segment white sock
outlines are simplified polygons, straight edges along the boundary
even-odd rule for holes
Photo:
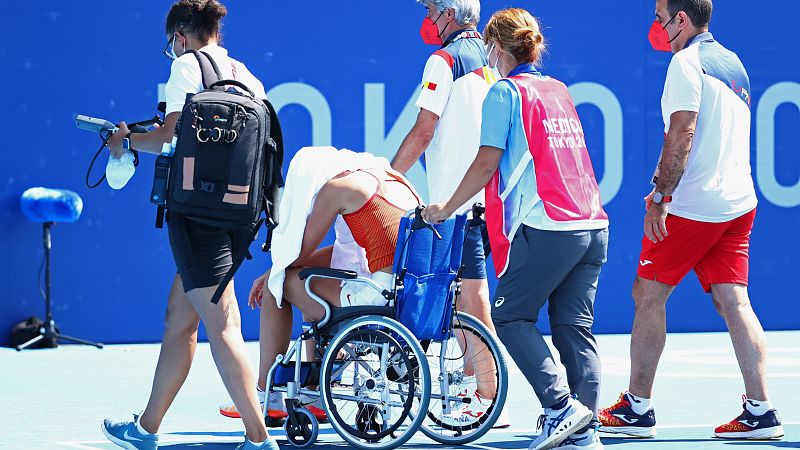
[[[257,447],[259,447],[263,445],[266,441],[267,440],[260,442],[253,442],[248,439],[246,440]]]
[[[769,401],[763,401],[751,399],[745,399],[745,407],[749,412],[755,416],[761,416],[767,413],[773,407]]]
[[[644,414],[652,408],[652,403],[651,399],[639,397],[635,396],[629,392],[627,392],[628,399],[630,400],[632,410],[637,414],[640,415]]]
[[[262,390],[258,387],[257,386],[257,391],[259,402],[263,404],[265,401],[265,391]]]
[[[152,435],[155,433],[151,433],[145,430],[141,425],[138,416],[135,422],[135,424],[138,431],[138,432],[144,435]]]

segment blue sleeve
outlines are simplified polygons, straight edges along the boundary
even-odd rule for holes
[[[480,145],[495,147],[505,150],[510,132],[512,119],[512,113],[517,96],[516,92],[509,82],[501,80],[493,85],[490,89],[483,103]]]

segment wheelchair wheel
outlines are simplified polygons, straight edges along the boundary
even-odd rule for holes
[[[477,440],[492,428],[502,411],[506,398],[508,386],[508,374],[506,362],[496,339],[482,323],[473,316],[459,312],[453,316],[453,327],[447,338],[442,341],[431,342],[426,352],[432,379],[432,395],[425,421],[422,426],[423,434],[442,444],[461,445]]]
[[[316,418],[311,412],[304,408],[299,408],[294,411],[297,423],[293,423],[288,418],[285,422],[284,429],[288,441],[294,446],[300,448],[306,448],[311,446],[317,439],[319,430],[319,424]]]
[[[418,430],[426,416],[431,390],[431,380],[424,352],[415,338],[406,328],[394,320],[377,316],[366,316],[351,322],[335,335],[327,347],[323,360],[320,384],[320,393],[331,424],[340,436],[354,448],[383,450],[396,448],[406,442]],[[335,379],[340,380],[335,385],[330,382]]]

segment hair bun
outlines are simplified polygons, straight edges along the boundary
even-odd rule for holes
[[[510,8],[495,12],[484,30],[484,39],[497,42],[519,63],[527,62],[537,64],[541,58],[546,49],[545,39],[541,32],[538,20],[525,10],[517,8]]]
[[[514,31],[514,37],[519,40],[530,39],[532,38],[531,34],[533,34],[537,32],[531,27],[523,27]]]
[[[226,7],[216,0],[208,0],[202,7],[202,14],[214,21],[218,21],[226,15],[227,15],[227,11]]]

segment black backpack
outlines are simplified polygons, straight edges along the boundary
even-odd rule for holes
[[[170,163],[165,205],[159,207],[157,226],[162,225],[164,208],[198,222],[228,230],[248,229],[254,240],[259,227],[266,221],[268,229],[266,241],[262,249],[268,252],[272,231],[276,225],[274,219],[278,190],[283,184],[282,170],[283,148],[281,127],[275,110],[267,100],[256,98],[248,87],[236,80],[223,80],[217,64],[206,52],[190,51],[198,60],[201,70],[204,90],[188,95],[175,131],[177,142]],[[217,303],[220,295],[245,257],[251,259],[248,251],[241,255],[233,255],[234,264],[211,301]],[[263,211],[266,218],[260,218]]]

